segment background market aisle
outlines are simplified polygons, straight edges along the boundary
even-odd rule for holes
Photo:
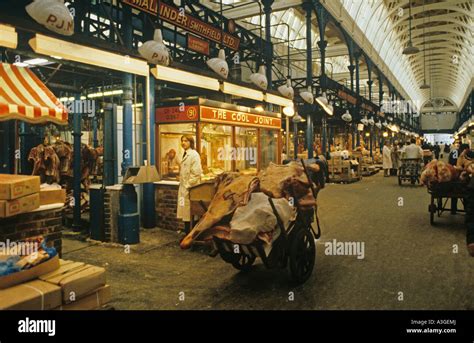
[[[316,266],[312,277],[305,285],[295,288],[289,285],[286,272],[266,270],[259,262],[249,274],[239,273],[219,258],[211,258],[199,251],[183,251],[178,248],[176,233],[161,230],[145,231],[142,235],[142,244],[132,248],[130,255],[118,247],[91,246],[87,243],[67,239],[63,242],[64,258],[105,266],[112,290],[112,305],[120,309],[474,309],[474,259],[467,256],[465,245],[465,232],[462,216],[453,216],[446,212],[435,227],[430,227],[428,210],[429,196],[425,187],[399,187],[396,178],[384,178],[379,174],[357,183],[346,185],[329,185],[320,194],[319,202],[323,234],[318,246]],[[361,261],[355,256],[325,256],[325,242],[364,242],[366,255]],[[459,253],[453,253],[453,245],[458,245]]]

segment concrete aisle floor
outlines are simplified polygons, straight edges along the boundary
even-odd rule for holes
[[[289,284],[286,271],[266,270],[259,261],[248,274],[240,273],[217,257],[212,258],[199,251],[182,251],[178,246],[176,233],[157,230],[142,232],[142,243],[132,248],[131,253],[125,253],[123,248],[98,245],[65,238],[64,243],[64,258],[105,266],[109,283],[112,288],[112,305],[117,309],[461,309],[474,309],[474,260],[466,252],[463,216],[446,213],[439,219],[436,227],[430,227],[428,209],[429,197],[425,187],[399,187],[395,177],[384,178],[379,174],[357,183],[345,185],[331,184],[320,193],[319,208],[323,234],[317,245],[317,260],[314,272],[308,283],[295,288]],[[335,239],[339,242],[363,242],[365,246],[364,260],[354,256],[327,256],[325,244]],[[454,253],[456,244],[460,251]]]

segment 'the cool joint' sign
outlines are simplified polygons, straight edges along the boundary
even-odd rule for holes
[[[160,19],[182,28],[187,31],[191,32],[202,37],[213,41],[217,43],[223,43],[225,46],[234,50],[238,50],[240,43],[240,39],[223,31],[188,14],[183,10],[160,2],[158,7],[158,0],[123,0],[124,3],[151,14],[158,15]]]

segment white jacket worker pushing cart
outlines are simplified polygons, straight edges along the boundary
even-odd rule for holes
[[[180,165],[179,179],[180,183],[178,192],[177,213],[177,218],[182,219],[185,225],[185,234],[189,233],[190,229],[190,222],[191,218],[190,211],[190,207],[189,188],[198,184],[201,180],[202,169],[200,155],[195,149],[194,137],[185,135],[181,137],[181,145],[184,150],[183,156]]]

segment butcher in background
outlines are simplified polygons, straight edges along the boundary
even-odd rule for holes
[[[195,149],[195,142],[193,136],[183,135],[181,138],[181,145],[184,150],[180,165],[178,198],[177,209],[177,218],[182,219],[185,225],[184,229],[186,236],[190,231],[190,204],[189,191],[190,187],[200,184],[202,171],[200,154]]]
[[[391,149],[390,149],[389,145],[389,141],[385,141],[383,148],[383,161],[384,177],[386,177],[390,176],[390,169],[392,169]]]

